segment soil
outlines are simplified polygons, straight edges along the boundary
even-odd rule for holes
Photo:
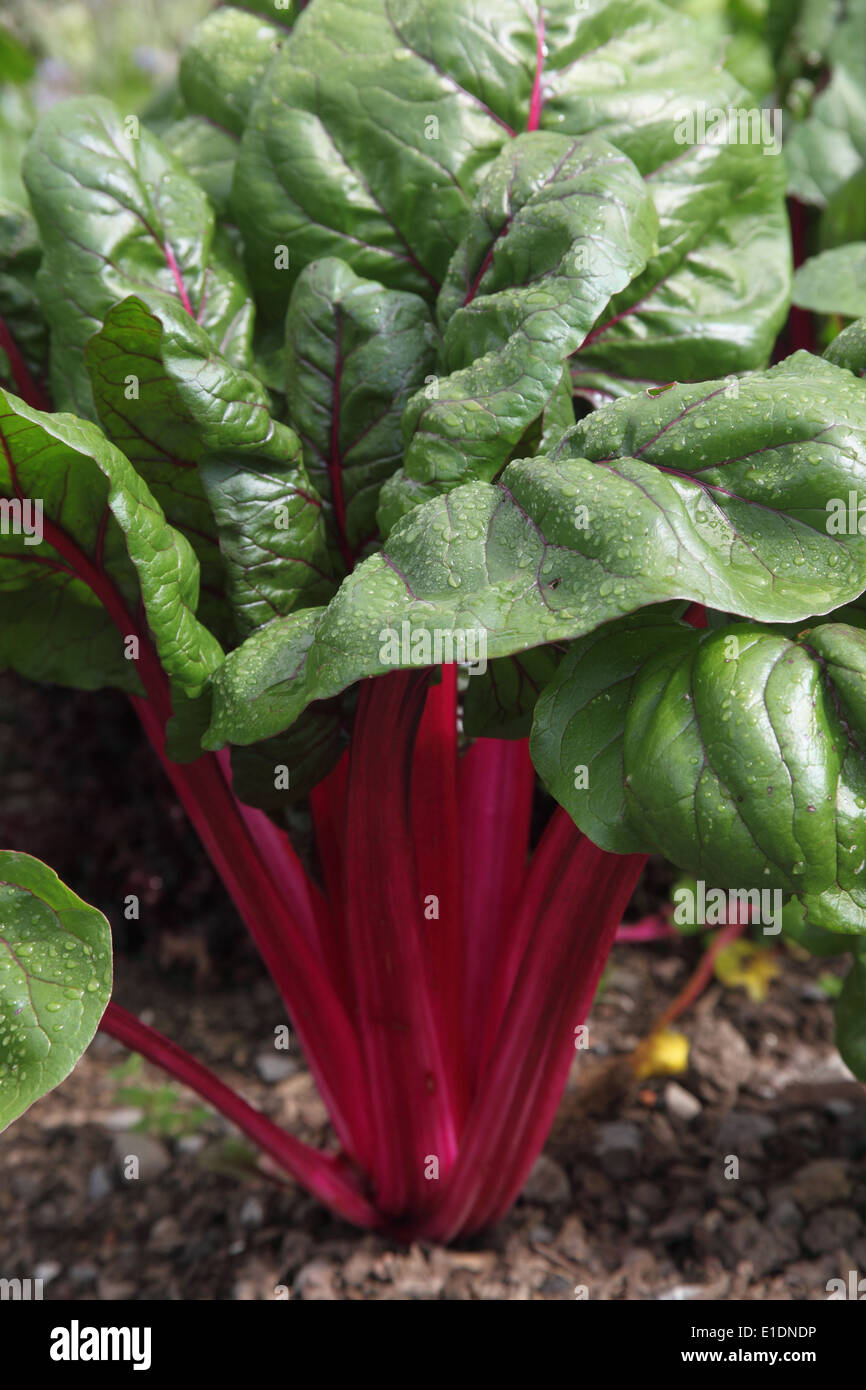
[[[810,961],[779,947],[779,973],[761,1004],[716,982],[677,1024],[690,1040],[688,1069],[670,1077],[636,1081],[626,1058],[688,978],[701,952],[697,939],[617,945],[552,1135],[512,1215],[495,1229],[448,1250],[421,1245],[406,1249],[333,1220],[299,1189],[260,1170],[226,1124],[146,1064],[132,1074],[123,1048],[101,1034],[72,1075],[0,1137],[0,1273],[7,1278],[42,1278],[45,1299],[575,1300],[825,1300],[828,1280],[866,1269],[866,1095],[836,1054],[825,976],[844,971],[845,961]],[[280,1006],[121,696],[75,694],[25,685],[8,676],[0,679],[1,843],[45,857],[74,889],[109,913],[116,930],[116,998],[194,1052],[268,1114],[311,1143],[328,1142],[327,1117],[299,1053],[274,1051],[274,1029],[285,1021]],[[641,913],[660,901],[670,871],[656,863],[633,906]],[[142,921],[125,923],[119,906],[130,891],[142,899]],[[139,1178],[130,1177],[129,1155],[139,1158]]]

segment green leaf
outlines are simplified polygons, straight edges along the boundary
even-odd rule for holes
[[[239,8],[267,17],[275,24],[284,30],[289,30],[305,7],[307,0],[237,0]]]
[[[859,377],[866,375],[866,319],[860,319],[851,324],[832,341],[824,353],[825,359],[852,372]]]
[[[821,89],[805,118],[795,123],[786,140],[785,155],[789,173],[789,192],[805,202],[824,206],[863,165],[866,156],[866,1],[848,0],[841,23],[836,9],[827,14],[828,5],[813,8],[822,10],[821,22],[805,46],[814,48],[812,63],[830,69],[829,81],[822,75]]]
[[[165,128],[157,132],[171,155],[203,189],[217,214],[224,217],[229,210],[234,172],[240,143],[237,137],[215,125],[203,115],[189,115],[179,120],[170,122]]]
[[[835,1040],[842,1059],[858,1079],[866,1081],[866,961],[859,954],[854,959],[844,982],[842,992],[835,1004]]]
[[[111,932],[105,917],[66,887],[52,870],[33,857],[10,851],[0,851],[0,1132],[31,1105],[69,1075],[94,1036],[110,996],[112,979]]]
[[[319,698],[318,692],[308,695],[304,667],[325,608],[302,608],[255,630],[235,651],[230,653],[215,676],[213,718],[202,745],[206,749],[220,748],[227,742],[242,745],[252,744],[280,733],[294,723],[312,699]],[[332,694],[338,693],[350,680],[335,680]]]
[[[47,351],[47,335],[36,289],[36,277],[41,257],[41,250],[34,220],[24,208],[0,200],[0,314],[31,373],[36,375],[42,371]],[[13,386],[8,359],[0,341],[0,379]]]
[[[13,86],[0,84],[0,199],[23,207],[27,207],[27,195],[21,176],[21,161],[26,144],[36,120],[36,114],[29,86]]]
[[[782,927],[784,936],[814,955],[824,958],[850,952],[852,948],[850,936],[830,931],[814,924],[807,917],[803,905],[799,899],[793,897],[783,908]]]
[[[207,626],[225,640],[232,629],[224,595],[224,566],[214,519],[203,489],[198,467],[203,451],[202,431],[163,362],[163,326],[141,301],[131,296],[108,311],[102,328],[86,343],[85,358],[99,420],[111,438],[133,464],[174,526],[183,532],[195,551],[201,566],[202,598],[200,614]]]
[[[647,180],[660,217],[659,247],[634,298],[618,302],[580,369],[602,380],[608,396],[630,388],[631,379],[703,378],[763,366],[787,309],[791,271],[780,159],[764,158],[761,145],[682,145],[676,134],[683,114],[754,105],[708,47],[701,29],[655,0],[597,0],[578,6],[571,0],[549,0],[542,6],[509,0],[481,9],[470,0],[318,0],[303,13],[288,44],[269,70],[243,136],[234,192],[235,213],[244,237],[248,269],[266,314],[280,316],[295,278],[311,260],[336,254],[361,274],[390,286],[434,297],[469,222],[471,197],[504,143],[538,119],[541,129],[574,136],[598,133],[629,156]]]
[[[32,54],[20,39],[5,26],[0,25],[0,83],[23,83],[29,81],[33,76],[36,64]]]
[[[232,783],[235,794],[245,803],[262,809],[277,817],[289,806],[307,795],[336,765],[347,745],[338,701],[320,702],[303,713],[291,730],[248,747],[233,747],[231,753]]]
[[[227,5],[211,13],[194,28],[183,50],[179,72],[180,92],[189,111],[203,116],[236,136],[241,135],[268,66],[282,45],[283,33],[260,18]]]
[[[303,442],[306,468],[319,494],[327,500],[345,555],[362,550],[377,535],[376,516],[380,486],[399,466],[404,452],[400,418],[409,396],[436,370],[435,332],[425,302],[414,294],[390,289],[360,277],[340,260],[326,259],[309,265],[296,282],[286,321],[288,401],[291,418]]]
[[[866,633],[836,622],[804,630],[799,640],[756,625],[737,624],[700,632],[644,613],[575,644],[538,702],[531,741],[532,759],[552,793],[596,844],[618,852],[657,852],[714,885],[770,888],[799,893],[809,924],[840,932],[866,932],[866,837],[862,812],[866,805]]]
[[[416,508],[392,529],[385,548],[349,574],[316,626],[304,631],[303,649],[281,645],[280,624],[270,624],[232,653],[215,680],[214,722],[208,738],[245,743],[286,729],[311,700],[331,697],[355,681],[398,666],[439,664],[411,646],[415,637],[462,634],[490,659],[578,637],[637,608],[677,599],[699,602],[763,622],[793,622],[851,601],[866,588],[866,536],[830,533],[836,501],[866,487],[866,396],[851,374],[804,352],[768,371],[730,382],[674,387],[657,396],[622,399],[588,417],[566,434],[552,457],[513,462],[497,484],[471,483]]]
[[[57,404],[87,416],[94,413],[83,349],[116,301],[133,292],[150,305],[170,295],[234,366],[249,364],[252,306],[229,243],[215,232],[213,213],[204,193],[145,127],[138,129],[135,117],[125,118],[107,98],[87,98],[60,103],[44,114],[24,156],[24,176],[43,241],[44,256],[38,279],[41,298],[52,332],[52,383]]]
[[[860,167],[829,199],[827,205],[821,213],[818,230],[818,249],[826,250],[852,242],[862,241],[866,235],[866,167]]]
[[[278,425],[269,457],[258,462],[237,454],[213,454],[202,464],[202,478],[216,524],[226,572],[228,592],[239,631],[244,636],[278,616],[284,616],[298,607],[308,607],[327,602],[337,586],[334,558],[326,531],[321,500],[312,486],[300,461],[300,443],[292,431]],[[275,456],[282,445],[282,457]]]
[[[150,458],[150,441],[154,441],[161,457],[193,462],[205,452],[229,447],[255,453],[267,449],[275,431],[267,391],[251,372],[238,367],[222,354],[207,333],[169,295],[148,295],[148,306],[133,295],[108,310],[102,330],[87,343],[85,358],[99,412],[139,464]],[[138,446],[134,437],[142,431],[149,437]]]
[[[793,300],[799,307],[823,314],[836,314],[856,318],[866,316],[866,242],[858,242],[825,251],[807,260],[795,273]]]
[[[648,170],[644,145],[624,137],[618,142],[646,176],[660,214],[659,250],[645,271],[614,299],[572,360],[573,389],[595,403],[670,380],[692,381],[759,368],[767,364],[777,335],[786,319],[790,301],[791,261],[789,226],[783,198],[785,182],[784,161],[759,142],[743,143],[738,134],[737,143],[673,144],[668,164]],[[698,123],[702,112],[719,111],[749,120],[761,111],[740,92],[729,90],[696,105]],[[674,129],[689,133],[692,112],[684,106]]]
[[[556,646],[543,646],[489,662],[485,671],[472,674],[468,680],[463,700],[463,730],[469,738],[487,737],[510,739],[526,738],[529,734],[536,701],[540,693],[554,675],[561,653]]]
[[[208,337],[167,297],[158,300],[154,314],[132,296],[108,311],[103,329],[88,342],[85,355],[100,420],[146,481],[171,521],[187,536],[202,564],[202,620],[224,637],[238,626],[242,634],[303,602],[325,602],[335,588],[334,567],[322,516],[322,504],[300,463],[301,444],[294,432],[272,419],[267,392],[250,373],[238,370],[221,356]]]
[[[14,669],[31,679],[55,681],[90,690],[104,684],[140,691],[134,659],[125,659],[124,636],[136,633],[134,615],[141,602],[164,672],[186,695],[198,695],[223,656],[218,643],[197,619],[199,567],[185,538],[166,523],[162,510],[127,458],[91,423],[35,411],[14,396],[0,390],[0,490],[10,522],[0,550],[0,667]]]
[[[531,423],[539,417],[561,381],[563,358],[576,350],[609,300],[643,269],[654,248],[658,222],[647,188],[632,163],[604,140],[534,132],[513,139],[494,162],[474,201],[466,233],[450,265],[438,302],[444,377],[433,400],[423,391],[408,404],[404,420],[407,474],[416,481],[437,483],[443,490],[472,478],[493,479]]]

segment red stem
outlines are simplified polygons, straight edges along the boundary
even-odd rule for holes
[[[581,835],[560,809],[544,836],[548,846],[558,852],[546,857],[545,873],[536,873],[527,884],[524,907],[535,907],[535,924],[463,1138],[459,1157],[443,1202],[420,1232],[426,1238],[445,1241],[498,1219],[518,1195],[553,1120],[574,1055],[574,1028],[586,1017],[623,911],[646,861],[645,855],[621,856],[604,853]]]
[[[357,1027],[357,1005],[350,965],[350,954],[344,907],[345,893],[344,875],[348,765],[349,759],[346,752],[331,773],[311,790],[310,799],[316,842],[330,910],[328,931],[322,934],[322,948],[327,970],[339,993],[350,1016]]]
[[[45,412],[51,411],[51,404],[41,387],[35,383],[11,332],[4,319],[0,315],[0,348],[7,356],[17,394],[32,408]]]
[[[678,934],[667,918],[661,914],[651,914],[634,923],[620,925],[616,934],[616,943],[648,942],[676,937]]]
[[[338,1215],[362,1227],[379,1225],[379,1216],[362,1194],[350,1171],[338,1156],[322,1153],[294,1138],[245,1101],[202,1064],[171,1040],[116,1004],[109,1002],[99,1028],[191,1088],[239,1129],[259,1148]]]
[[[801,349],[816,354],[815,319],[811,311],[792,305],[790,309],[787,328],[788,348],[789,354]],[[806,258],[807,242],[807,209],[798,199],[790,198],[787,202],[791,231],[794,268],[801,266]]]
[[[355,1031],[318,954],[296,921],[274,882],[267,859],[262,857],[215,757],[209,753],[188,764],[174,764],[163,755],[162,725],[144,700],[132,700],[168,777],[250,933],[288,1009],[322,1097],[328,1107],[342,1146],[363,1166],[370,1160],[372,1142],[364,1078]]]
[[[232,793],[237,808],[260,855],[267,863],[270,874],[278,891],[315,951],[321,951],[320,936],[324,936],[328,930],[329,911],[327,902],[317,885],[308,876],[285,831],[279,829],[263,811],[245,804]],[[232,788],[231,757],[227,747],[214,755],[220,766],[225,782]]]
[[[496,958],[503,938],[509,937],[526,870],[535,772],[528,751],[528,740],[478,739],[461,759],[459,770],[460,831],[463,850],[463,905],[465,968],[464,1006],[465,1064],[474,1094],[479,1076],[492,963]]]
[[[167,242],[163,245],[165,258],[174,279],[177,290],[185,311],[192,317],[194,316],[192,306],[178,265],[171,246]]]
[[[361,1036],[366,1063],[375,1141],[376,1206],[389,1217],[416,1217],[438,1194],[439,1184],[424,1177],[429,1158],[436,1158],[443,1177],[453,1164],[457,1143],[453,1106],[421,939],[423,904],[418,882],[411,819],[410,781],[412,752],[428,680],[428,672],[391,673],[361,684],[350,756],[348,788],[345,910]]]
[[[743,935],[748,925],[748,916],[744,916],[743,920],[727,924],[719,930],[706,950],[692,975],[684,987],[658,1018],[651,1031],[650,1036],[667,1027],[673,1022],[700,996],[712,978],[715,959],[724,946]]]
[[[43,522],[45,540],[62,556],[103,605],[122,636],[137,635],[139,656],[135,665],[149,698],[132,697],[132,702],[163,766],[242,916],[288,1008],[344,1148],[361,1163],[369,1157],[371,1137],[357,1042],[352,1025],[324,970],[321,959],[291,913],[298,909],[302,923],[312,910],[303,872],[286,840],[275,873],[249,829],[254,812],[246,819],[212,753],[183,766],[169,761],[164,752],[165,724],[171,712],[170,688],[146,629],[132,618],[119,591],[105,571],[97,567],[71,537],[51,519]],[[15,491],[22,494],[5,437],[0,435]],[[293,893],[290,906],[280,893],[291,886]]]
[[[543,8],[539,3],[536,27],[536,65],[527,124],[527,131],[533,131],[538,129],[543,102],[542,87],[542,79],[544,59],[545,33],[545,24]]]
[[[458,1130],[468,1104],[463,1029],[463,918],[461,908],[461,857],[457,789],[457,666],[450,664],[442,667],[440,684],[430,684],[415,742],[411,775],[412,797],[412,823],[422,907],[420,922],[437,1021],[456,1111]]]

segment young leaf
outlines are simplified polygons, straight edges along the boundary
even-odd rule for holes
[[[151,296],[152,311],[133,295],[108,311],[103,327],[85,347],[85,360],[100,421],[152,490],[171,523],[186,535],[202,566],[202,620],[224,639],[234,633],[234,621],[226,592],[226,559],[220,548],[219,528],[203,486],[201,465],[205,455],[232,454],[240,467],[248,461],[253,470],[247,484],[248,501],[253,499],[256,478],[273,470],[285,472],[286,500],[311,491],[302,474],[292,478],[301,444],[290,430],[273,422],[267,392],[251,373],[237,369],[222,356],[204,331],[168,296]],[[293,537],[284,531],[275,535],[288,556],[295,553]],[[265,484],[261,501],[277,502],[274,479]],[[283,574],[282,588],[297,588],[297,575]],[[220,514],[222,524],[231,525],[225,506]],[[239,574],[236,562],[232,570],[233,585]],[[319,500],[310,495],[311,506],[319,507]]]
[[[398,469],[404,453],[400,419],[407,400],[434,372],[436,363],[435,334],[425,302],[414,294],[392,290],[360,277],[340,260],[326,259],[309,265],[296,282],[286,321],[288,401],[291,418],[302,439],[307,470],[320,495],[328,500],[346,562],[377,536],[376,511],[381,484]]]
[[[528,427],[539,416],[561,380],[562,360],[578,347],[609,300],[642,270],[654,248],[658,220],[646,185],[631,162],[604,140],[533,132],[511,140],[494,163],[475,198],[465,235],[452,261],[438,301],[445,376],[433,400],[423,391],[409,403],[403,424],[407,440],[405,468],[411,478],[448,488],[473,477],[492,480]]]
[[[634,294],[615,301],[578,370],[602,382],[608,395],[631,389],[632,379],[696,379],[763,366],[788,307],[791,267],[781,158],[766,158],[761,110],[714,58],[699,28],[654,0],[575,5],[572,0],[549,0],[543,6],[505,0],[482,19],[467,0],[446,7],[433,0],[397,7],[388,0],[315,0],[268,74],[244,134],[235,183],[234,209],[245,240],[248,268],[268,314],[280,315],[297,274],[313,259],[337,254],[362,275],[433,297],[467,224],[471,196],[501,147],[520,131],[542,129],[575,136],[598,133],[629,156],[647,180],[660,216],[659,249]],[[759,128],[720,142],[705,137],[695,124],[710,110],[757,120]]]
[[[52,870],[33,857],[10,851],[0,851],[0,1132],[70,1073],[93,1038],[110,996],[112,977],[111,932],[105,917],[66,887]]]
[[[238,367],[249,363],[252,306],[229,244],[215,233],[213,214],[204,193],[147,129],[102,97],[61,102],[44,114],[24,156],[24,175],[43,242],[44,256],[38,279],[40,295],[52,333],[52,381],[56,404],[90,417],[94,411],[83,355],[84,344],[100,327],[112,303],[133,292],[149,303],[151,295],[170,295],[215,342],[220,352]]]
[[[660,214],[659,250],[645,271],[612,301],[571,361],[574,390],[592,399],[604,400],[672,380],[692,381],[764,367],[789,310],[791,278],[790,231],[784,203],[784,164],[760,138],[739,135],[735,118],[761,118],[760,108],[747,102],[740,91],[720,92],[710,108],[735,121],[733,138],[694,144],[688,142],[709,103],[697,101],[697,109],[675,121],[669,162],[649,169],[639,131],[636,140],[612,137],[644,173]],[[686,143],[675,143],[679,131]]]
[[[130,297],[109,310],[102,328],[86,343],[85,360],[99,422],[146,482],[173,525],[183,532],[195,551],[201,566],[202,599],[201,618],[210,629],[226,640],[232,629],[224,594],[224,569],[214,519],[206,498],[197,466],[203,451],[202,429],[198,426],[166,368],[162,354],[164,334],[161,322],[136,298]]]

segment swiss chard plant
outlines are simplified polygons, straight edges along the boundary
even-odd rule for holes
[[[315,0],[300,13],[262,1],[247,10],[220,8],[197,28],[181,60],[177,93],[141,119],[100,98],[68,100],[44,114],[23,156],[23,194],[0,206],[0,661],[31,680],[125,691],[278,988],[333,1122],[334,1147],[320,1153],[278,1128],[190,1055],[110,999],[109,926],[34,859],[4,854],[0,940],[0,1125],[65,1076],[99,1026],[197,1091],[336,1214],[408,1238],[450,1239],[496,1221],[517,1197],[551,1124],[612,939],[649,853],[660,853],[716,890],[780,894],[794,936],[820,950],[854,950],[866,928],[866,544],[866,339],[855,324],[821,357],[802,350],[769,366],[792,296],[785,162],[748,116],[755,99],[722,63],[704,28],[658,0]],[[857,963],[839,1005],[843,1048],[864,1072],[864,965]],[[317,850],[302,859],[285,831],[289,806],[310,815]],[[536,771],[560,806],[530,836]],[[724,134],[708,132],[707,112],[735,113]]]

